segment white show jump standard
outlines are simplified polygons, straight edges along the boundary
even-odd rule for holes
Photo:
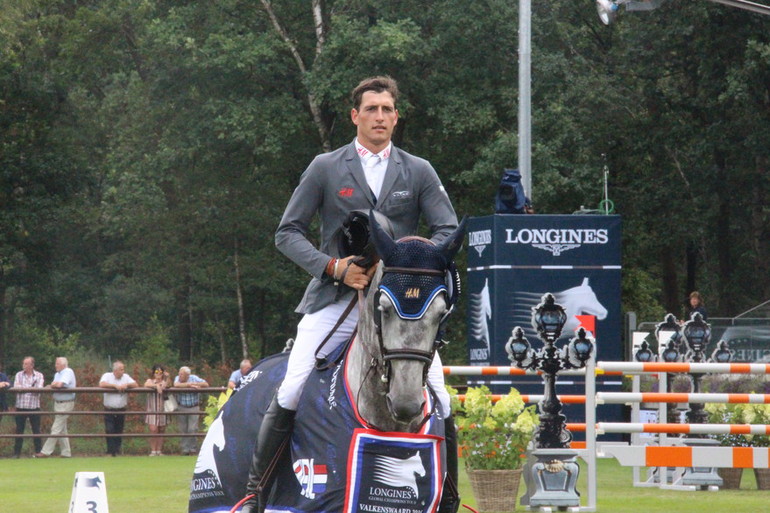
[[[596,404],[603,404],[652,403],[709,403],[732,404],[770,404],[770,394],[712,393],[651,393],[597,392],[596,397]]]
[[[618,371],[630,374],[659,373],[708,373],[731,374],[770,374],[770,364],[746,363],[688,363],[650,362],[646,363],[636,362],[597,362],[596,366],[599,371],[614,372]]]

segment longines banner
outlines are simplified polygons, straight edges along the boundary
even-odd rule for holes
[[[519,326],[523,328],[533,348],[537,349],[543,346],[531,325],[532,307],[536,306],[547,291],[553,293],[557,302],[565,308],[568,317],[559,346],[571,338],[581,324],[592,331],[597,343],[597,360],[622,360],[624,356],[621,334],[622,323],[620,303],[621,283],[621,216],[585,215],[498,215],[470,218],[468,230],[468,277],[466,286],[469,358],[472,365],[510,365],[504,347],[514,327]],[[527,393],[542,393],[542,385],[536,379],[532,387],[526,386],[533,381],[525,379],[513,385]],[[564,389],[571,379],[562,376],[558,393],[582,393],[582,391]],[[493,385],[495,381],[481,380]]]

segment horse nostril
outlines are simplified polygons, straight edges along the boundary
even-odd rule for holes
[[[413,402],[396,402],[395,404],[390,396],[386,396],[386,404],[394,420],[401,422],[409,422],[416,418],[423,410],[425,403],[424,399],[421,403]]]

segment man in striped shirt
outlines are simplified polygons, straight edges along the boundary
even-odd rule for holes
[[[44,388],[44,375],[34,369],[35,359],[30,356],[23,358],[23,370],[16,374],[13,387],[16,391],[16,434],[24,434],[26,422],[28,418],[33,434],[39,435],[41,422],[39,415],[29,413],[40,411],[40,394],[31,392],[22,393],[17,389],[28,388]],[[15,438],[14,453],[16,459],[20,457],[24,438]],[[35,453],[41,452],[42,444],[40,437],[33,437]]]

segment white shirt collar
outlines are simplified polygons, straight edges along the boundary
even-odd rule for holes
[[[380,157],[383,161],[388,159],[391,153],[392,149],[392,142],[389,142],[388,146],[380,152],[376,154],[373,153],[362,145],[360,143],[356,137],[355,142],[356,151],[361,159],[362,163],[366,162],[372,155],[376,155]]]

